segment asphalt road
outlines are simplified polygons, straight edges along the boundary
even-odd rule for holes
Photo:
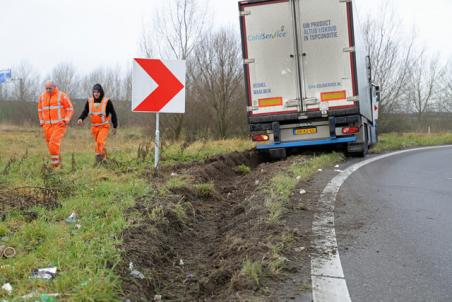
[[[341,189],[337,197],[335,214],[337,239],[343,268],[352,301],[452,301],[452,148],[424,151],[417,151],[386,158],[363,167],[350,176]]]

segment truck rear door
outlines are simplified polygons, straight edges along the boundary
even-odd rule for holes
[[[297,7],[300,31],[300,41],[302,80],[303,100],[304,110],[309,111],[340,109],[358,106],[357,99],[358,92],[356,77],[356,60],[354,55],[353,26],[350,2],[335,0],[300,0]]]
[[[244,50],[245,68],[249,105],[248,110],[250,116],[280,114],[296,112],[301,110],[299,76],[299,66],[296,48],[296,35],[294,28],[293,2],[288,0],[276,0],[272,1],[243,1],[239,3],[241,18],[242,38]]]

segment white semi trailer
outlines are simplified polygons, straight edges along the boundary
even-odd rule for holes
[[[345,144],[348,152],[356,155],[365,156],[369,147],[377,142],[377,130],[379,87],[371,83],[371,67],[357,19],[352,0],[251,0],[239,2],[240,18],[247,98],[248,119],[253,141],[257,142],[257,149],[268,152],[274,157],[285,157],[287,148],[329,144]]]

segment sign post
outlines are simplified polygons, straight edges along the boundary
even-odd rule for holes
[[[132,83],[132,112],[151,112],[156,113],[155,150],[154,169],[157,174],[160,157],[160,129],[159,125],[160,119],[160,113],[185,113],[185,83],[186,65],[185,61],[165,61],[157,59],[143,59],[137,58],[133,60]]]
[[[160,136],[159,121],[160,113],[156,113],[156,123],[155,142],[155,151],[154,168],[156,172],[158,169],[158,165],[160,158]]]

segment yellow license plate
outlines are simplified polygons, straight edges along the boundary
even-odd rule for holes
[[[315,128],[305,128],[295,129],[294,134],[297,135],[315,134],[317,133],[317,128],[313,127]]]

